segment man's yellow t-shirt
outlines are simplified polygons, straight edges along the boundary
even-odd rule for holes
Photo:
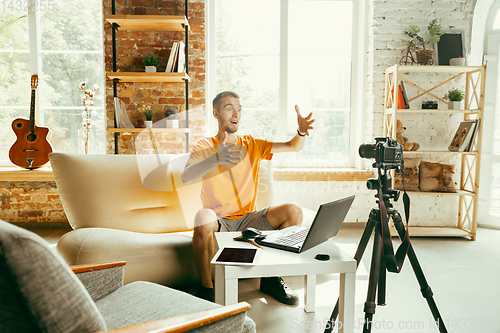
[[[201,196],[203,207],[211,209],[220,217],[235,220],[240,218],[256,210],[255,205],[258,183],[260,165],[261,159],[271,160],[273,155],[271,152],[273,142],[266,140],[256,139],[249,135],[237,136],[236,142],[236,146],[233,150],[242,150],[242,160],[236,165],[229,164],[221,165],[213,169],[202,177],[202,187]],[[205,159],[216,152],[220,141],[215,137],[200,139],[194,146],[186,166]]]

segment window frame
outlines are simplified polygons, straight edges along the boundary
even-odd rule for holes
[[[367,85],[367,41],[367,0],[351,0],[353,4],[352,13],[351,87],[349,158],[347,165],[342,165],[337,168],[352,168],[361,169],[365,167],[365,163],[358,157],[358,148],[366,134],[364,125],[366,118],[364,111],[368,107],[365,96],[368,90]],[[207,25],[206,36],[207,57],[206,104],[206,135],[214,135],[217,130],[217,123],[212,114],[212,99],[217,93],[215,89],[215,0],[207,0],[206,21]],[[287,94],[288,44],[288,8],[290,0],[280,0],[280,60],[279,115],[281,122],[286,120],[289,107],[287,100]],[[287,134],[287,126],[280,126],[277,130],[278,140],[285,141],[292,139]],[[314,0],[318,1],[346,1],[344,0]],[[311,169],[305,167],[302,169]]]

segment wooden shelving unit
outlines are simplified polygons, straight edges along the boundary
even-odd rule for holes
[[[384,125],[384,136],[396,137],[396,125],[399,114],[413,114],[428,113],[431,118],[433,114],[463,114],[463,120],[483,119],[485,78],[486,70],[485,66],[407,66],[395,65],[386,69],[385,78]],[[414,226],[410,228],[410,236],[469,237],[475,241],[476,234],[478,210],[478,198],[482,133],[482,123],[481,121],[474,150],[470,152],[453,152],[436,150],[412,151],[404,152],[404,157],[409,157],[430,154],[436,157],[441,157],[440,164],[458,155],[460,160],[456,168],[460,173],[460,183],[456,193],[426,192],[408,191],[408,195],[417,196],[421,195],[444,196],[458,196],[458,207],[452,208],[458,210],[458,219],[455,227],[445,227],[441,226],[425,227]],[[400,82],[418,89],[421,93],[415,96],[408,96],[410,102],[422,96],[426,95],[443,102],[447,102],[435,94],[434,90],[460,77],[465,77],[465,104],[463,110],[437,109],[397,109],[398,101],[398,86]],[[436,73],[451,74],[447,78],[431,87],[422,87],[410,80],[405,76],[415,73]]]
[[[162,128],[155,128],[149,129],[148,133],[185,133],[186,137],[186,152],[189,152],[189,83],[190,79],[189,74],[188,57],[189,51],[188,44],[189,40],[188,35],[190,28],[188,18],[188,1],[185,0],[185,15],[115,15],[115,0],[112,0],[112,15],[105,15],[105,19],[112,24],[113,62],[113,71],[106,73],[107,77],[113,82],[114,97],[118,97],[118,84],[124,82],[154,82],[185,83],[185,91],[186,127],[178,129]],[[117,72],[117,65],[116,38],[116,30],[125,31],[183,31],[185,34],[185,60],[186,72],[176,73],[157,72],[153,73],[139,72]],[[115,150],[115,154],[118,154],[118,136],[122,133],[138,133],[147,129],[141,128],[131,129],[129,128],[108,128],[108,132],[114,133]]]

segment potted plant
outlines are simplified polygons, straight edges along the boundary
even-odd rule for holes
[[[144,114],[146,118],[145,125],[146,128],[152,128],[152,124],[153,112],[150,106],[145,106],[147,107],[138,108],[138,110]]]
[[[179,128],[178,114],[178,110],[172,107],[167,107],[166,112],[165,110],[166,126],[168,128]]]
[[[457,110],[461,109],[461,101],[465,98],[465,94],[463,90],[456,88],[452,88],[446,93],[445,98],[445,99],[449,100],[448,107],[448,109],[452,109]]]
[[[426,39],[418,34],[422,31],[417,25],[409,25],[407,29],[403,33],[409,37],[410,37],[410,40],[405,40],[408,50],[412,49],[416,49],[417,63],[425,65],[432,65],[434,61],[433,60],[433,50],[427,50],[426,47],[430,44],[436,43],[440,41],[440,36],[444,34],[444,32],[441,32],[441,25],[437,24],[437,20],[433,19],[429,24],[427,28],[428,32],[429,38]]]
[[[145,66],[145,71],[148,72],[156,72],[156,68],[159,64],[159,60],[157,55],[153,54],[148,54],[143,58],[143,62]]]

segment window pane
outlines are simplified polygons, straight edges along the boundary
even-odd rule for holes
[[[243,54],[279,54],[279,16],[279,0],[217,0],[215,6],[216,53],[221,53],[225,52]]]
[[[4,26],[9,22],[9,28],[4,30],[1,34],[0,39],[0,164],[9,164],[9,158],[8,156],[10,148],[16,140],[16,136],[11,127],[13,120],[17,118],[29,119],[29,111],[31,91],[28,46],[28,17],[19,18],[23,12],[5,10],[0,17],[0,26]]]
[[[275,156],[277,165],[282,166],[319,167],[329,167],[342,165],[346,165],[349,161],[349,127],[344,125],[349,123],[350,113],[348,109],[338,109],[322,110],[312,109],[315,119],[314,128],[306,139],[305,147],[299,153],[284,154]],[[288,129],[288,137],[290,138],[296,135],[297,125],[296,123],[292,130]],[[311,110],[303,110],[301,107],[301,111],[305,116]]]
[[[352,1],[291,1],[289,12],[289,44],[288,97],[288,137],[295,135],[297,126],[294,105],[299,105],[303,117],[312,112],[315,119],[314,128],[307,140],[304,149],[291,161],[287,161],[287,165],[322,167],[347,165],[349,161],[349,143],[351,88],[352,11]],[[325,35],[332,35],[331,42],[325,42]]]
[[[80,108],[76,107],[74,108],[48,108],[43,110],[45,125],[50,128],[51,132],[50,142],[54,151],[64,152],[83,153],[83,147],[80,147],[82,139],[80,138],[83,118],[82,113],[84,111],[83,107]],[[105,126],[104,113],[102,108],[94,108],[96,113],[92,120],[92,124],[89,153],[103,153],[105,150],[105,142],[103,139],[105,136]]]
[[[280,127],[286,126],[288,140],[296,134],[297,124],[294,105],[298,104],[305,117],[312,110],[316,119],[315,128],[300,154],[285,154],[275,157],[279,166],[343,166],[349,164],[349,141],[351,93],[352,6],[352,1],[289,1],[288,12],[288,26],[282,27],[280,23],[280,1],[216,0],[214,24],[216,33],[215,42],[215,91],[232,90],[240,94],[243,107],[242,118],[239,132],[278,141],[277,133]],[[288,67],[286,72],[280,72],[280,62],[285,55],[279,53],[282,43],[288,43]],[[287,78],[287,103],[280,103],[280,83]],[[288,109],[284,113],[279,111],[280,105],[286,105]],[[280,40],[280,36],[288,36],[286,40]],[[280,27],[288,30],[280,33]],[[327,40],[324,36],[333,36]]]
[[[42,54],[42,60],[43,76],[40,80],[40,86],[43,90],[42,103],[42,107],[53,106],[81,106],[81,98],[84,94],[79,88],[80,81],[84,81],[92,87],[93,84],[97,84],[101,90],[104,86],[103,60],[103,56],[100,51],[98,54],[64,53],[50,54]],[[100,90],[96,95],[95,102],[98,107],[103,106],[103,99],[104,91]]]
[[[240,97],[242,107],[242,113],[241,124],[239,128],[239,133],[250,134],[254,136],[272,140],[276,139],[279,99],[279,56],[218,56],[216,62],[216,80],[217,92],[228,90],[236,92]]]
[[[101,50],[103,43],[102,8],[102,0],[88,0],[84,1],[76,0],[66,0],[62,2],[53,1],[54,7],[49,7],[44,11],[40,10],[41,17],[40,21],[41,27],[42,44],[41,46],[43,50]]]
[[[92,118],[91,145],[90,152],[97,153],[105,153],[104,91],[103,51],[102,0],[81,1],[75,0],[69,0],[60,5],[56,4],[52,10],[40,11],[41,19],[42,53],[41,57],[43,74],[40,84],[42,90],[41,101],[42,112],[45,123],[52,131],[51,143],[55,151],[72,152],[83,152],[79,145],[83,116],[82,98],[85,94],[79,88],[80,82],[84,81],[91,87],[96,83],[100,89],[95,95],[93,109],[96,114]]]
[[[0,63],[0,73],[2,73],[2,79],[4,79],[0,87],[0,106],[4,107],[11,106],[21,106],[29,108],[31,97],[31,80],[29,54],[25,52],[16,51],[14,54],[9,54],[6,60],[10,63]]]
[[[254,136],[272,140],[276,139],[279,99],[279,1],[260,0],[256,1],[236,0],[216,0],[216,30],[216,64],[215,68],[216,84],[216,93],[226,90],[234,91],[240,95],[242,106],[242,117],[238,133],[250,134]],[[261,8],[266,8],[265,12]]]
[[[289,51],[291,55],[350,55],[352,42],[352,1],[308,1],[298,0],[296,1],[290,1],[289,10]]]
[[[5,10],[0,17],[0,26],[4,26],[4,24],[7,24],[9,28],[5,30],[1,33],[2,38],[0,38],[0,50],[28,50],[29,46],[28,39],[28,18],[25,14],[27,12],[17,11]]]

